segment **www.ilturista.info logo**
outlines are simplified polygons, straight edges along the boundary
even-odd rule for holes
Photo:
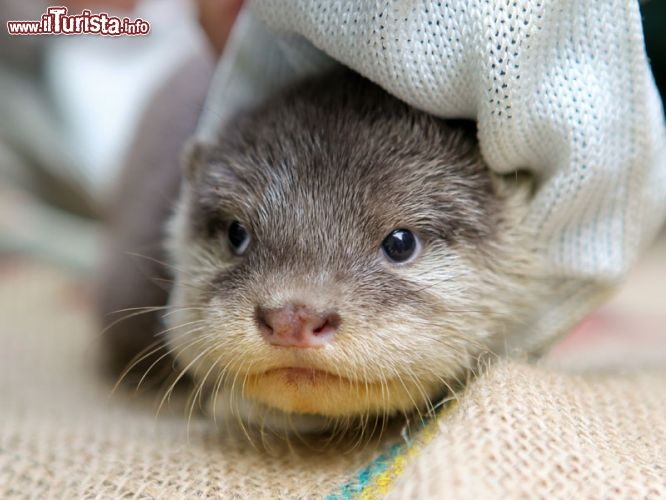
[[[61,6],[56,6],[47,8],[47,13],[43,14],[40,21],[7,21],[9,35],[36,35],[59,34],[71,35],[78,34],[96,34],[105,36],[138,35],[147,35],[150,31],[150,24],[139,17],[133,21],[126,17],[120,18],[103,13],[95,14],[88,10],[84,10],[80,15],[68,15],[68,8]]]

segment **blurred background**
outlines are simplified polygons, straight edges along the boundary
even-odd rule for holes
[[[131,19],[141,18],[150,21],[151,33],[146,36],[109,37],[90,35],[64,36],[10,36],[5,28],[8,20],[38,20],[51,4],[43,0],[0,0],[0,184],[0,253],[27,253],[79,271],[90,270],[96,257],[95,247],[99,244],[97,224],[136,134],[144,108],[163,83],[188,60],[213,56],[197,21],[197,6],[193,0],[74,0],[66,3],[71,13],[80,13],[83,8]]]
[[[66,3],[71,12],[78,13],[84,8],[151,22],[151,33],[147,36],[125,37],[81,36],[9,36],[5,27],[9,20],[38,20],[50,4],[42,0],[0,0],[0,214],[0,270],[12,272],[26,262],[46,263],[85,279],[93,275],[104,243],[102,222],[108,214],[108,202],[123,165],[130,155],[147,105],[165,84],[195,60],[212,66],[222,41],[205,37],[199,10],[206,0],[72,0]],[[661,310],[666,302],[666,245],[660,240],[632,275],[628,283],[615,300],[584,326],[587,332],[605,330],[605,339],[613,329],[639,331],[651,339],[666,334],[666,321]],[[666,0],[642,2],[646,45],[655,77],[663,96],[666,84]]]

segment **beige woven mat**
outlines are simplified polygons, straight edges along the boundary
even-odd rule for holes
[[[666,498],[666,374],[655,371],[637,374],[577,376],[519,364],[500,364],[471,386],[459,404],[424,430],[410,448],[401,448],[377,467],[378,448],[368,446],[349,452],[347,445],[313,453],[295,443],[292,451],[276,443],[269,454],[249,446],[243,438],[220,434],[205,418],[195,415],[189,425],[176,403],[156,417],[153,399],[118,394],[109,399],[109,384],[96,376],[95,335],[84,292],[74,280],[43,266],[23,261],[0,265],[0,498],[203,498],[340,497],[379,497],[391,491],[395,498],[445,497],[449,498],[524,497],[571,498]]]
[[[446,497],[451,498],[666,498],[666,380],[657,373],[626,376],[577,377],[519,365],[496,366],[486,379],[472,387],[457,410],[440,421],[437,434],[405,469],[394,488],[394,498]]]

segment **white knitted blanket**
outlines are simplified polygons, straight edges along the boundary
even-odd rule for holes
[[[606,290],[623,278],[644,246],[651,240],[666,215],[666,135],[663,111],[646,58],[637,0],[256,0],[241,15],[219,69],[199,131],[208,136],[237,108],[261,101],[291,81],[342,61],[411,105],[445,118],[467,118],[477,120],[481,148],[489,167],[501,174],[525,168],[535,174],[540,184],[525,223],[546,251],[548,265],[540,279],[553,278],[562,281],[553,291],[553,301],[535,314],[529,338],[520,347],[538,351],[600,303]]]

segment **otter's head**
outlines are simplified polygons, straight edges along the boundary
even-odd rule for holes
[[[237,117],[212,145],[195,145],[190,152],[182,198],[172,224],[170,248],[177,279],[171,303],[169,340],[183,368],[187,368],[202,385],[220,396],[221,406],[250,420],[279,415],[323,416],[333,421],[423,409],[472,368],[481,353],[495,346],[505,327],[513,295],[520,294],[520,263],[508,243],[514,222],[508,195],[482,162],[474,137],[464,125],[439,120],[405,105],[366,80],[347,72],[303,84],[256,110]]]

